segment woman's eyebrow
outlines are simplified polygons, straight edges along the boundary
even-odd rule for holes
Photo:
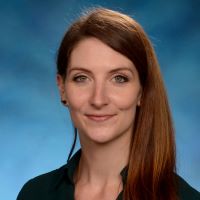
[[[133,75],[134,73],[134,72],[131,68],[127,67],[120,67],[118,68],[113,69],[108,73],[114,73],[120,71],[130,71]]]
[[[89,73],[91,73],[91,71],[85,68],[81,67],[72,67],[74,68],[70,68],[68,71],[68,73],[69,73],[73,71],[83,71]]]

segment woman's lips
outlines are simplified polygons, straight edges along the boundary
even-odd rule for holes
[[[90,115],[86,115],[89,119],[94,121],[99,122],[105,121],[113,117],[114,116],[116,115],[92,115],[88,114]]]

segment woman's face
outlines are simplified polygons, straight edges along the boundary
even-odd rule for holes
[[[115,140],[121,137],[130,137],[133,129],[136,110],[136,106],[139,106],[141,94],[141,86],[139,80],[138,73],[133,63],[128,58],[114,50],[96,38],[88,38],[79,42],[77,46],[72,51],[65,81],[58,75],[57,79],[62,99],[67,101],[72,120],[80,135],[80,139],[97,143],[107,143]]]

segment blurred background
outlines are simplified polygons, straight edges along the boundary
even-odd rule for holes
[[[177,170],[180,175],[195,188],[200,190],[200,111],[200,68],[199,64],[200,54],[200,0],[170,0],[166,1],[158,0],[114,0],[106,1],[90,0],[86,1],[80,0],[48,0],[44,1],[34,0],[0,0],[0,22],[1,26],[0,37],[0,161],[0,199],[7,200],[15,199],[20,189],[27,180],[38,175],[52,170],[65,164],[73,138],[73,130],[68,112],[61,104],[55,81],[56,67],[56,53],[63,35],[70,23],[79,16],[80,12],[89,7],[102,6],[123,12],[135,18],[144,27],[155,47],[161,67],[168,94],[176,129],[177,155]],[[78,143],[76,149],[80,148]]]

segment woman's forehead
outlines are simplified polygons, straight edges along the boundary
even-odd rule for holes
[[[133,69],[134,65],[131,60],[122,54],[116,51],[98,39],[94,38],[88,38],[79,42],[76,46],[72,51],[70,58],[69,69],[76,68],[92,69],[95,68],[104,68],[110,71],[118,68],[122,69],[122,68],[126,69],[131,70]]]

